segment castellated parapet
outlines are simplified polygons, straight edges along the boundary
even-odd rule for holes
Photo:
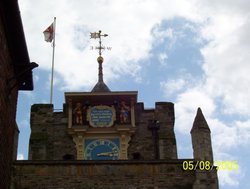
[[[66,104],[62,112],[53,112],[53,105],[49,104],[34,104],[31,108],[31,117],[30,121],[31,125],[31,130],[29,150],[29,160],[62,160],[66,158],[73,159],[77,159],[76,145],[73,141],[72,136],[68,134],[68,110]],[[144,103],[135,103],[135,121],[136,129],[129,142],[127,159],[134,159],[151,160],[155,158],[155,147],[152,132],[148,127],[150,120],[158,120],[160,124],[158,135],[158,143],[159,159],[177,159],[177,154],[176,141],[174,131],[174,104],[169,102],[156,102],[154,109],[144,109]]]
[[[145,109],[143,103],[137,102],[135,98],[126,98],[121,94],[114,94],[119,96],[118,101],[114,100],[111,92],[106,100],[112,102],[105,104],[113,108],[111,109],[99,102],[94,104],[95,100],[100,98],[101,93],[86,100],[84,96],[89,94],[82,93],[78,94],[73,94],[66,94],[66,102],[61,112],[54,112],[52,104],[34,104],[31,108],[31,132],[29,150],[29,161],[19,161],[14,164],[15,170],[13,181],[18,188],[36,189],[45,188],[65,189],[68,188],[83,189],[92,188],[97,189],[110,188],[114,189],[119,188],[123,189],[131,188],[135,189],[144,188],[154,188],[163,189],[167,188],[182,189],[218,189],[218,181],[216,167],[210,170],[190,170],[183,167],[183,162],[213,161],[212,148],[210,134],[210,130],[204,117],[199,108],[191,131],[194,154],[194,159],[178,159],[174,127],[175,117],[174,108],[174,104],[170,102],[156,102],[154,109]],[[90,145],[94,153],[98,143],[106,143],[105,138],[115,141],[116,136],[120,139],[120,153],[114,161],[110,159],[110,153],[105,151],[98,153],[104,156],[108,155],[107,159],[100,161],[98,160],[99,156],[93,156],[93,160],[89,161],[88,151],[84,149],[86,141],[90,138],[94,138],[94,142]],[[92,127],[101,123],[94,121],[97,112],[106,112],[101,116],[106,115],[109,109],[114,113],[112,117],[112,126],[108,127]],[[125,101],[131,109],[126,123],[119,115],[120,113],[118,104],[121,99]],[[80,100],[85,103],[83,117],[76,117],[75,111],[79,104]],[[101,104],[100,107],[105,109],[96,109],[96,104]],[[132,95],[136,94],[130,92],[125,95]],[[131,103],[126,100],[132,99]],[[93,115],[87,119],[84,118]]]

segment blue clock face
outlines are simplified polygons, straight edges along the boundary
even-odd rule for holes
[[[85,159],[88,160],[115,160],[119,159],[120,150],[119,149],[119,139],[117,138],[113,139],[85,139]]]

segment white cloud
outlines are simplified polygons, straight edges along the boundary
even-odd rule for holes
[[[160,44],[165,40],[163,39],[167,38],[173,41],[172,43],[174,42],[176,37],[175,36],[173,32],[173,29],[172,28],[162,29],[160,28],[160,24],[157,24],[153,29],[152,33],[155,39],[155,42],[153,43]]]
[[[222,152],[227,153],[234,148],[238,147],[240,143],[239,140],[238,131],[237,133],[237,128],[232,126],[227,125],[224,123],[215,118],[209,118],[207,119],[212,132],[213,144],[214,150],[216,154],[220,154]],[[220,155],[219,158],[221,158]]]
[[[234,149],[236,149],[240,147],[238,146],[243,146],[249,144],[250,142],[250,120],[244,121],[234,121],[229,125],[226,124],[216,118],[211,118],[211,117],[207,119],[207,120],[212,131],[213,144],[213,148],[215,152],[216,156],[215,158],[218,159],[225,158],[226,154],[231,154],[230,156],[231,158],[232,154],[230,152]],[[226,158],[227,160],[229,157]]]
[[[250,118],[249,120],[243,121],[237,121],[236,120],[235,125],[237,129],[238,139],[239,139],[238,142],[243,145],[246,145],[250,143]]]
[[[227,112],[234,113],[237,111],[242,111],[247,114],[248,103],[239,102],[235,99],[244,99],[247,101],[250,91],[244,94],[239,91],[245,90],[250,80],[245,78],[249,65],[247,62],[249,59],[249,46],[247,42],[250,38],[248,33],[249,23],[249,19],[246,13],[246,1],[232,2],[229,3],[213,1],[148,1],[134,1],[133,4],[126,0],[118,1],[91,1],[91,3],[86,1],[74,1],[70,2],[64,1],[43,1],[38,3],[30,0],[25,0],[20,2],[21,11],[25,30],[31,59],[39,63],[40,67],[50,71],[52,50],[49,45],[43,41],[42,31],[52,22],[53,16],[57,16],[57,21],[56,62],[55,69],[62,77],[64,81],[59,83],[66,88],[75,89],[82,87],[90,87],[96,82],[97,76],[96,72],[97,68],[96,57],[98,53],[89,50],[91,45],[98,45],[97,41],[91,41],[88,37],[90,31],[96,31],[100,29],[109,34],[108,38],[104,40],[104,45],[112,46],[112,52],[104,52],[105,60],[105,69],[104,67],[105,80],[118,79],[121,74],[130,74],[135,77],[138,77],[141,66],[140,60],[148,57],[154,40],[160,40],[165,37],[174,38],[173,32],[171,28],[161,31],[160,29],[151,31],[164,20],[171,19],[175,17],[182,17],[189,21],[201,23],[201,33],[202,37],[211,41],[208,45],[204,47],[201,51],[205,59],[204,70],[207,77],[207,87],[211,88],[211,93],[222,96]],[[166,60],[166,55],[160,55],[160,60]],[[49,12],[36,10],[46,10],[50,8]],[[241,44],[244,42],[245,46]]]
[[[223,171],[218,171],[218,173],[219,181],[220,185],[224,185],[237,186],[239,185],[239,181],[236,179],[240,179],[238,178],[243,174],[238,171],[236,172],[237,171],[227,170],[221,170]]]
[[[250,77],[248,77],[248,70],[250,70],[250,64],[248,63],[250,56],[249,54],[250,48],[249,32],[245,32],[250,28],[250,17],[245,11],[246,1],[233,1],[226,5],[218,2],[211,1],[208,4],[207,12],[213,14],[207,23],[202,29],[202,36],[211,42],[200,51],[204,57],[205,63],[203,67],[207,78],[206,86],[212,96],[216,97],[220,96],[224,105],[224,112],[231,114],[243,114],[248,116],[250,115],[248,109],[250,103],[248,99],[250,94],[250,89],[248,86],[250,82]],[[243,11],[237,11],[240,6]]]
[[[166,96],[171,95],[174,93],[175,93],[179,91],[184,88],[187,83],[184,79],[177,79],[175,80],[169,80],[165,82],[161,82],[160,85],[162,89],[163,89]]]
[[[50,48],[50,44],[46,44],[43,39],[42,32],[53,20],[53,16],[57,16],[56,40],[55,69],[62,76],[63,80],[62,85],[69,89],[74,89],[93,86],[97,78],[96,69],[97,71],[97,65],[96,61],[97,53],[89,50],[91,45],[98,45],[97,41],[88,40],[89,32],[94,32],[100,29],[109,34],[108,38],[104,40],[103,45],[112,46],[112,52],[103,52],[105,59],[105,80],[116,79],[122,74],[130,74],[135,77],[138,77],[141,66],[139,61],[148,57],[153,43],[153,37],[151,34],[152,29],[163,20],[169,19],[175,16],[181,16],[193,20],[199,20],[195,9],[190,2],[176,1],[167,2],[163,1],[135,1],[131,2],[126,0],[116,1],[111,0],[105,1],[71,1],[73,2],[54,0],[56,1],[44,1],[37,3],[30,0],[25,0],[20,2],[21,10],[26,36],[28,36],[27,41],[31,59],[38,62],[41,68],[50,70],[52,49]],[[158,35],[163,36],[171,37],[172,33],[171,28]],[[48,9],[51,11],[43,11]]]
[[[191,129],[196,113],[198,107],[201,107],[203,113],[206,117],[210,117],[213,113],[215,110],[216,106],[211,98],[199,88],[195,88],[186,91],[182,93],[178,96],[175,105],[176,113],[176,124],[175,128],[180,132],[183,134],[185,133],[189,133]]]

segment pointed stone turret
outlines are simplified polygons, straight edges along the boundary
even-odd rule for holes
[[[191,130],[192,142],[193,150],[193,154],[195,161],[206,162],[204,161],[209,161],[211,166],[213,163],[213,154],[212,149],[211,138],[210,134],[211,132],[206,120],[200,108],[198,108],[196,116],[194,120],[193,126]],[[196,169],[195,172],[196,178],[193,186],[192,189],[217,189],[219,188],[218,184],[218,180],[216,167],[214,167],[213,170],[207,171]]]
[[[205,129],[209,131],[210,133],[210,129],[202,112],[201,108],[199,107],[197,111],[197,113],[194,121],[193,126],[191,130],[191,133],[195,130]]]
[[[192,141],[193,151],[193,155],[195,160],[200,160],[204,161],[207,160],[211,162],[213,162],[213,154],[212,149],[211,138],[210,134],[211,132],[206,120],[200,108],[198,108],[196,116],[194,121],[193,126],[191,130]]]
[[[100,55],[97,59],[99,66],[98,81],[96,85],[94,87],[91,92],[110,92],[110,90],[104,82],[103,79],[103,73],[102,69],[103,71],[102,65],[103,61],[103,57],[101,56]]]

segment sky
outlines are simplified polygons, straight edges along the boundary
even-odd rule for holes
[[[43,31],[57,18],[56,27],[55,68],[53,104],[55,111],[60,111],[64,102],[64,92],[79,91],[90,91],[97,81],[97,71],[98,65],[96,61],[99,52],[90,48],[98,45],[98,40],[90,39],[90,32],[96,32],[100,30],[109,35],[103,41],[103,45],[112,49],[103,51],[104,63],[104,80],[112,91],[138,91],[138,101],[143,102],[146,108],[154,108],[155,102],[164,101],[173,102],[175,106],[175,130],[177,142],[178,158],[193,158],[190,131],[198,108],[200,106],[211,130],[213,152],[215,161],[234,161],[239,165],[238,169],[233,171],[224,170],[218,171],[220,189],[240,189],[249,187],[250,163],[249,157],[250,133],[250,89],[249,85],[250,79],[249,73],[250,69],[250,0],[174,0],[136,0],[132,1],[126,0],[73,0],[45,0],[41,1],[25,0],[19,0],[20,9],[30,60],[38,63],[39,67],[33,71],[34,91],[19,91],[17,122],[20,130],[18,154],[18,159],[27,159],[30,130],[30,105],[41,103],[49,103],[52,50],[51,44],[44,41]]]

